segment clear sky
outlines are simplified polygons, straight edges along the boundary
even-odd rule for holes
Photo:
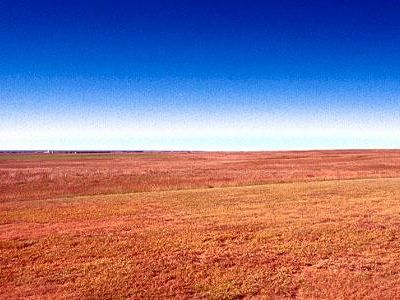
[[[0,149],[28,149],[215,150],[332,149],[345,148],[400,148],[400,1],[327,1],[188,1],[84,1],[15,1],[1,0],[0,5]]]

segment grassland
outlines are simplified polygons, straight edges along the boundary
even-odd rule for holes
[[[316,151],[310,152],[202,153],[158,153],[144,155],[78,156],[20,158],[12,156],[0,160],[0,299],[35,298],[39,299],[70,298],[128,298],[135,299],[196,298],[223,299],[254,298],[394,299],[400,297],[400,151]]]

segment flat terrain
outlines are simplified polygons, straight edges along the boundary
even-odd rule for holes
[[[202,298],[219,299],[258,298],[392,299],[400,297],[400,151],[371,151],[344,151],[200,153],[166,152],[115,154],[27,154],[0,155],[0,298],[50,298],[133,298]]]

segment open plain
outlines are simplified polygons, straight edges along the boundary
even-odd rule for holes
[[[122,298],[140,299],[191,298],[225,299],[252,298],[394,299],[400,296],[400,150],[350,150],[342,151],[242,152],[159,152],[92,154],[0,154],[0,299],[28,298],[32,299],[77,298],[101,299]]]

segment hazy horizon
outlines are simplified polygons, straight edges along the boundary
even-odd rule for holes
[[[400,1],[365,1],[361,2],[313,1],[302,3],[287,1],[257,1],[253,2],[203,1],[199,2],[127,1],[66,2],[44,1],[1,1],[0,9],[0,150],[289,150],[328,149],[400,149],[400,84],[400,19]]]

